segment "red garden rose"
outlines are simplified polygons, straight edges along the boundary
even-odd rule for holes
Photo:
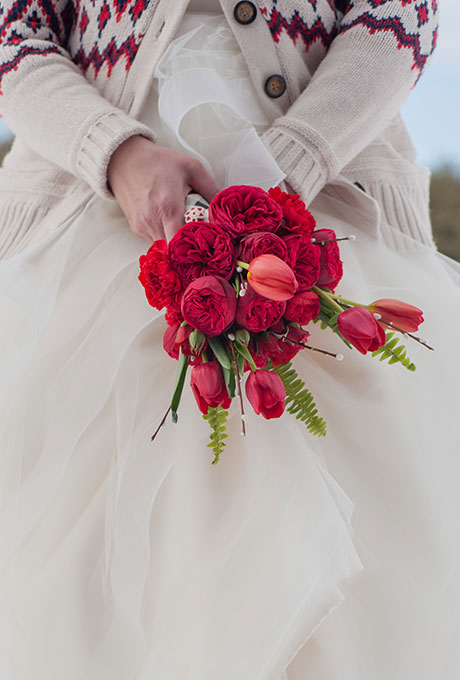
[[[246,293],[243,297],[239,297],[236,314],[236,321],[242,327],[252,332],[259,332],[265,330],[280,319],[284,312],[286,304],[284,301],[271,300],[258,294],[248,285]]]
[[[220,405],[225,409],[229,407],[231,400],[228,395],[222,370],[218,362],[215,360],[209,362],[195,365],[192,368],[190,384],[199,408],[203,414],[207,414],[209,407],[214,408]]]
[[[297,294],[287,301],[284,317],[287,321],[295,322],[304,325],[317,318],[320,311],[320,299],[313,291],[304,291]]]
[[[284,240],[287,247],[288,255],[288,261],[294,272],[299,285],[298,292],[309,289],[317,283],[318,278],[320,271],[320,247],[312,243],[310,239],[303,235],[293,234],[285,237]]]
[[[208,336],[217,336],[229,327],[235,319],[237,301],[235,291],[229,283],[224,278],[216,276],[202,276],[189,284],[183,295],[182,302],[182,312],[184,319],[187,323]]]
[[[168,306],[166,310],[165,317],[167,324],[171,326],[175,326],[179,325],[184,321],[181,309],[181,298],[176,302]]]
[[[374,351],[383,345],[386,340],[385,331],[376,320],[370,311],[362,307],[356,306],[348,309],[338,315],[337,320],[338,329],[341,335],[363,354]]]
[[[282,211],[280,206],[261,188],[243,185],[236,185],[223,190],[212,199],[209,209],[210,218],[234,238],[238,239],[252,232],[275,232],[280,226],[282,219]]]
[[[231,238],[223,229],[207,222],[191,222],[184,225],[176,234],[169,243],[169,255],[172,267],[179,275],[185,287],[193,280],[202,276],[217,275],[229,279],[236,266],[236,252]]]
[[[255,363],[258,368],[263,368],[272,353],[276,355],[278,343],[278,338],[267,331],[262,333],[254,334],[251,335],[251,340],[249,344],[249,349]],[[245,368],[245,370],[250,370],[249,363]]]
[[[343,275],[343,266],[340,257],[340,253],[338,244],[332,240],[336,238],[336,234],[333,230],[327,229],[320,229],[313,232],[313,238],[320,242],[324,242],[318,244],[320,248],[320,272],[317,283],[318,286],[328,287],[332,292],[340,281]]]
[[[268,190],[268,195],[281,206],[283,213],[283,232],[296,233],[303,234],[307,236],[311,236],[316,225],[316,220],[298,194],[292,194],[282,191],[279,187],[275,187]]]
[[[181,281],[179,277],[172,267],[168,255],[168,247],[165,240],[158,240],[154,242],[145,255],[141,255],[139,259],[140,271],[138,278],[145,290],[146,296],[151,306],[159,310],[166,306],[170,305],[176,308],[180,303],[181,294],[183,289]]]
[[[259,255],[266,254],[272,254],[283,260],[286,260],[287,250],[284,241],[278,236],[271,232],[259,232],[245,237],[239,242],[238,259],[248,263]]]
[[[249,349],[257,367],[261,368],[265,367],[267,360],[271,361],[274,367],[287,363],[297,355],[303,348],[299,343],[306,343],[310,334],[304,330],[296,326],[287,326],[283,320],[271,327],[265,332],[252,334]],[[287,331],[287,337],[277,337],[283,334]],[[244,370],[250,370],[249,364],[246,364]]]
[[[310,335],[310,334],[302,329],[295,326],[289,326],[288,332],[286,338],[276,338],[277,341],[269,351],[268,357],[272,362],[274,367],[285,364],[292,360],[302,349],[303,346],[295,343],[305,343]]]
[[[286,395],[283,383],[279,375],[272,371],[260,369],[250,373],[247,379],[245,388],[247,397],[253,408],[256,414],[261,414],[265,419],[278,418],[284,413]]]

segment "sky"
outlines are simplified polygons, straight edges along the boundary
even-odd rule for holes
[[[440,22],[438,44],[432,59],[402,109],[402,114],[417,150],[418,162],[433,169],[444,163],[452,163],[460,169],[460,41],[460,0],[440,0]]]
[[[439,0],[440,12],[440,23],[438,45],[430,63],[403,107],[402,114],[417,150],[417,161],[433,170],[445,163],[450,163],[460,168],[460,30],[460,0]],[[0,119],[0,141],[8,137],[9,133]]]

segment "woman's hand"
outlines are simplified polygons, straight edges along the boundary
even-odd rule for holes
[[[133,232],[151,242],[164,237],[169,241],[183,224],[185,199],[192,189],[209,201],[221,190],[199,161],[186,155],[158,145],[138,134],[129,138],[118,147],[111,157],[107,175],[109,186],[124,213]]]

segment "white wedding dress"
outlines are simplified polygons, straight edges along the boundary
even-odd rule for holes
[[[228,445],[218,465],[211,465],[207,428],[186,385],[177,425],[167,422],[154,443],[149,440],[170,401],[177,364],[163,352],[164,315],[149,307],[138,279],[138,259],[149,244],[132,233],[118,205],[92,196],[80,214],[30,244],[24,252],[0,262],[0,406],[0,677],[4,680],[381,680],[457,680],[460,672],[460,541],[460,457],[458,340],[460,299],[459,270],[453,262],[375,219],[375,203],[364,194],[361,205],[321,194],[310,207],[321,227],[334,228],[340,236],[355,233],[357,241],[341,245],[345,274],[338,292],[364,302],[395,296],[424,309],[423,335],[436,347],[433,353],[414,343],[406,346],[418,369],[414,374],[347,350],[333,334],[312,328],[312,345],[346,353],[343,363],[304,350],[294,361],[328,423],[328,436],[317,441],[291,415],[269,422],[248,412],[246,439],[240,436],[238,408],[231,406]],[[159,133],[159,142],[199,156],[221,184],[251,183],[269,188],[284,177],[257,135],[268,126],[236,43],[221,14],[187,12],[177,37],[160,62],[142,118]]]

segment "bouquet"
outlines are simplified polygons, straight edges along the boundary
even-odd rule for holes
[[[343,264],[340,258],[339,241],[354,240],[354,235],[338,239],[333,229],[317,228],[315,219],[298,195],[285,193],[278,187],[265,191],[257,187],[243,185],[226,188],[214,197],[209,207],[200,202],[186,212],[184,224],[170,242],[158,239],[140,259],[140,279],[150,305],[159,310],[165,309],[166,327],[163,344],[168,355],[178,361],[177,380],[170,405],[152,438],[154,439],[171,412],[173,423],[178,421],[178,410],[187,372],[190,367],[190,384],[199,409],[211,427],[210,445],[214,454],[213,464],[217,463],[225,445],[228,409],[233,398],[239,399],[243,435],[247,431],[243,390],[255,413],[269,419],[281,417],[286,410],[302,421],[313,435],[326,435],[326,422],[319,415],[313,396],[290,362],[298,352],[305,349],[329,355],[340,361],[345,357],[309,345],[308,325],[315,322],[334,332],[347,347],[401,365],[410,371],[416,370],[395,333],[409,336],[428,347],[425,342],[413,334],[424,320],[422,310],[395,299],[380,299],[366,305],[340,297],[335,291],[343,276]]]

